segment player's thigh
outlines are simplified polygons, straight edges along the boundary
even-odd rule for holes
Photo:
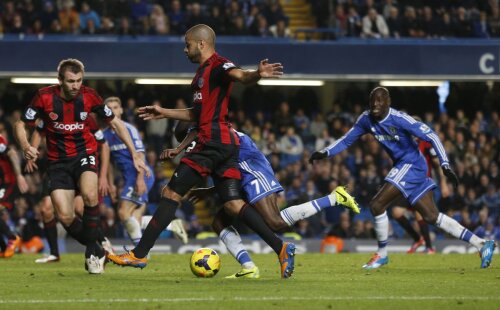
[[[253,205],[262,217],[266,223],[273,231],[277,232],[282,230],[288,227],[285,221],[281,217],[279,208],[277,202],[277,194],[272,194],[261,199],[255,203]]]
[[[194,168],[183,162],[181,162],[174,172],[171,179],[169,183],[162,191],[162,197],[176,200],[180,200],[193,186],[203,183],[204,177]]]
[[[385,182],[381,189],[375,195],[370,202],[370,209],[374,215],[379,215],[383,213],[393,202],[403,197],[402,193],[394,186],[391,183]]]
[[[90,206],[96,206],[98,203],[98,178],[97,174],[93,171],[83,171],[79,177],[79,189],[85,205]]]
[[[425,221],[430,224],[435,224],[437,220],[439,213],[433,197],[433,192],[428,190],[414,205],[415,210],[418,211],[424,220]]]
[[[59,220],[66,226],[70,225],[74,218],[74,206],[73,201],[74,203],[75,190],[58,189],[52,191],[50,196],[54,207],[57,213]]]

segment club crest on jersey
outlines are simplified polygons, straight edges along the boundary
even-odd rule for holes
[[[111,108],[110,110],[106,105],[104,105],[104,109],[105,115],[106,117],[110,117],[112,114]]]
[[[234,63],[230,62],[225,63],[223,65],[223,69],[227,71],[227,70],[231,68],[235,68],[236,67]]]
[[[425,124],[423,124],[420,127],[420,131],[421,129],[422,133],[426,134],[426,133],[430,132],[431,129]]]
[[[0,153],[4,153],[6,151],[7,147],[7,145],[3,143],[0,143]]]
[[[204,79],[200,77],[197,82],[198,87],[201,88],[203,87],[204,83]]]
[[[49,113],[49,118],[54,121],[58,119],[58,115],[56,113],[52,112]]]
[[[25,113],[25,118],[28,120],[33,120],[35,119],[36,111],[34,109],[30,108],[28,108]]]
[[[88,113],[86,112],[80,112],[80,118],[83,122],[84,119],[85,121],[88,115]]]

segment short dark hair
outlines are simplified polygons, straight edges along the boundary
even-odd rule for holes
[[[76,59],[68,58],[70,59],[65,59],[60,62],[57,68],[58,74],[58,78],[62,80],[64,80],[64,73],[68,70],[72,71],[71,72],[76,74],[81,72],[84,73],[84,66],[82,62]]]
[[[380,92],[381,93],[385,96],[389,97],[390,99],[390,95],[388,89],[384,87],[378,86],[379,87],[375,87],[371,92],[369,97],[372,98],[375,94],[376,93]]]

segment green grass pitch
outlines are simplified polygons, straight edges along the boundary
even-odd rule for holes
[[[0,309],[95,309],[100,308],[133,309],[298,309],[306,310],[317,309],[499,309],[500,298],[500,262],[496,254],[489,269],[479,269],[480,261],[477,255],[442,254],[430,255],[417,254],[413,255],[391,254],[389,265],[373,271],[365,271],[360,268],[370,257],[365,254],[340,254],[336,255],[314,254],[297,255],[295,272],[292,278],[287,280],[280,279],[277,258],[273,255],[252,255],[261,270],[261,279],[227,279],[223,277],[238,271],[238,264],[228,255],[221,255],[222,265],[221,271],[212,279],[195,278],[189,270],[189,255],[154,255],[146,269],[122,268],[108,263],[104,275],[90,275],[85,272],[82,254],[64,254],[60,263],[42,265],[34,263],[35,255],[17,255],[10,259],[0,259],[1,280],[0,299]]]

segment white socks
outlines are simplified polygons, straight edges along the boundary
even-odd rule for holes
[[[123,222],[126,230],[135,246],[138,243],[142,236],[142,233],[141,226],[137,220],[133,215]]]
[[[307,218],[319,212],[328,207],[336,206],[336,196],[334,191],[332,194],[298,205],[292,206],[285,209],[280,212],[282,218],[289,226],[293,226],[297,221]]]
[[[388,220],[387,211],[382,214],[377,216],[375,216],[374,226],[378,243],[378,248],[377,253],[382,257],[386,257],[387,255],[387,249],[386,247],[388,243],[389,222]]]
[[[459,223],[457,221],[442,213],[439,213],[437,221],[435,225],[444,231],[458,239],[468,242],[475,247],[480,251],[483,244],[482,244],[485,240],[477,236],[464,227]]]
[[[235,259],[241,264],[243,268],[248,269],[255,267],[255,265],[251,259],[248,253],[244,247],[242,243],[242,239],[236,230],[231,225],[221,231],[219,235],[220,239],[224,243],[228,250]]]

